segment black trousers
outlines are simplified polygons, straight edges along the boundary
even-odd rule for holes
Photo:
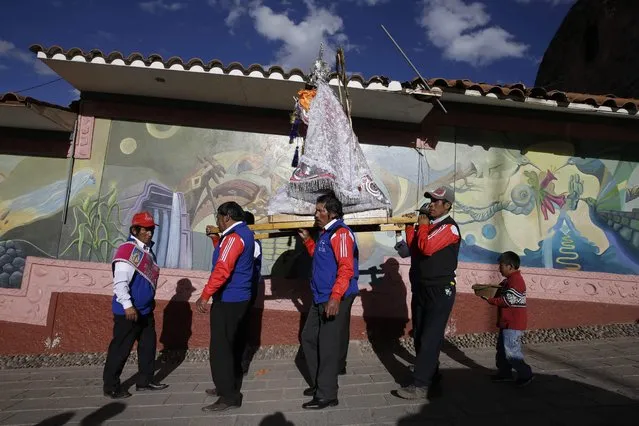
[[[242,397],[240,392],[243,374],[242,367],[242,358],[244,349],[246,345],[245,318],[249,311],[250,301],[240,302],[231,302],[213,301],[210,312],[210,364],[213,381],[217,390],[217,394],[222,398],[231,401],[236,401]]]
[[[412,271],[409,275],[409,277],[411,288],[411,317],[413,337],[414,346],[416,355],[418,354],[421,346],[422,317],[421,312],[420,306],[418,302],[419,298],[419,294],[416,294],[417,288],[418,290],[420,286],[418,278],[414,277]]]
[[[418,303],[418,296],[412,291],[411,298],[411,317],[413,332],[413,339],[416,356],[419,353],[421,345],[421,339],[422,323],[421,312],[420,307]]]
[[[251,310],[255,307],[256,301],[256,297],[254,294],[249,303],[246,314],[238,329],[238,333],[235,346],[237,351],[241,352],[242,362],[244,362],[245,354],[247,351],[248,345],[251,337],[251,333],[253,332],[251,325]]]
[[[338,375],[345,353],[348,349],[348,344],[344,345],[345,336],[349,329],[351,309],[355,296],[348,296],[341,301],[338,314],[329,320],[325,316],[326,304],[312,304],[306,322],[303,329],[301,338],[303,350],[311,380],[310,386],[316,389],[315,397],[322,399],[336,399],[338,388]]]
[[[349,347],[350,337],[350,319],[351,315],[352,303],[347,304],[347,313],[348,319],[343,329],[342,338],[342,343],[340,359],[339,367],[338,371],[346,368],[348,351]]]
[[[120,384],[120,377],[134,344],[137,340],[138,372],[136,382],[137,386],[147,386],[153,379],[155,370],[156,338],[155,323],[153,313],[143,316],[138,316],[138,321],[130,321],[123,315],[114,315],[113,338],[108,348],[107,357],[103,373],[103,387],[106,392],[119,389]]]
[[[455,300],[456,288],[453,282],[446,281],[440,285],[420,286],[415,288],[411,304],[413,311],[414,331],[417,351],[413,377],[415,386],[426,387],[430,386],[433,376],[438,372],[439,364],[439,357],[447,323]]]

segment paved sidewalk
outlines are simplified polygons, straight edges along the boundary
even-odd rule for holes
[[[201,407],[215,400],[205,396],[204,389],[211,386],[208,365],[203,363],[183,363],[164,380],[170,387],[162,392],[138,394],[120,402],[103,398],[101,388],[101,369],[96,367],[44,368],[0,371],[0,424],[5,425],[177,425],[362,425],[366,424],[409,425],[600,425],[639,425],[639,337],[528,346],[525,354],[537,375],[530,387],[516,389],[510,384],[492,384],[486,376],[492,372],[494,351],[489,349],[469,349],[461,351],[449,346],[441,357],[444,379],[441,394],[433,397],[428,405],[396,399],[390,392],[397,387],[396,380],[404,380],[410,372],[394,356],[363,353],[358,342],[352,342],[346,375],[340,378],[340,404],[336,408],[313,412],[302,410],[300,405],[307,400],[302,394],[305,383],[293,360],[254,361],[244,383],[244,404],[241,409],[215,415],[202,413]],[[129,377],[134,372],[128,366],[123,378]]]

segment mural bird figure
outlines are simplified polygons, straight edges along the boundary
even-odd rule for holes
[[[621,161],[617,163],[614,173],[611,173],[607,165],[601,159],[590,158],[570,157],[565,164],[556,170],[559,170],[567,166],[574,165],[582,174],[593,176],[599,181],[599,192],[596,198],[596,203],[599,208],[606,210],[620,210],[624,202],[621,197],[619,186],[627,181],[634,170],[634,166],[631,162]]]
[[[487,150],[480,146],[470,147],[462,147],[458,147],[457,157],[463,160],[457,162],[456,166],[453,170],[428,184],[426,190],[430,190],[445,185],[450,185],[454,181],[461,180],[465,180],[469,177],[474,176],[478,178],[495,179],[507,179],[515,175],[522,167],[531,166],[538,170],[540,170],[529,158],[517,150],[498,148],[491,148]]]

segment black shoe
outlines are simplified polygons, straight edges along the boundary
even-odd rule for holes
[[[136,391],[156,391],[165,389],[170,385],[164,384],[154,383],[150,383],[144,386],[136,385]]]
[[[302,405],[302,409],[314,409],[318,410],[323,409],[329,407],[333,407],[338,405],[338,399],[319,399],[314,397],[312,400]]]
[[[512,376],[505,375],[501,374],[495,374],[491,376],[490,377],[491,381],[494,383],[513,382],[514,380]]]
[[[303,395],[306,396],[314,396],[316,391],[317,390],[313,387],[309,387],[303,391]]]
[[[210,405],[203,407],[202,410],[204,412],[220,412],[241,407],[242,403],[242,399],[241,397],[236,400],[230,400],[220,397],[216,402]]]
[[[393,393],[400,398],[410,400],[428,400],[428,388],[415,386],[416,385],[411,385],[400,388]]]
[[[216,388],[208,388],[210,389],[206,389],[205,392],[207,396],[218,396]]]
[[[441,383],[442,379],[442,373],[438,371],[433,376],[431,382],[432,385],[437,385]]]
[[[112,399],[122,399],[127,398],[132,396],[133,395],[126,390],[122,389],[117,389],[119,390],[105,391],[104,392],[104,396],[108,397]]]
[[[515,385],[518,387],[524,387],[530,384],[533,380],[534,376],[531,375],[529,378],[518,379],[515,381]]]

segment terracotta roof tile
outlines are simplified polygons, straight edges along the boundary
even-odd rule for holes
[[[623,108],[635,114],[639,108],[639,99],[620,98],[610,94],[605,95],[585,94],[581,93],[565,92],[557,90],[552,90],[548,91],[541,87],[526,87],[523,83],[519,83],[507,85],[493,85],[482,83],[477,83],[467,80],[450,80],[439,78],[434,78],[426,82],[433,87],[438,87],[445,91],[454,91],[477,90],[483,95],[492,93],[504,98],[521,98],[525,97],[549,100],[555,101],[559,103],[565,103],[588,104],[596,107],[605,106],[612,108]],[[413,80],[405,86],[414,88],[422,86],[419,80]]]
[[[483,96],[490,94],[500,99],[508,99],[520,101],[530,98],[541,100],[554,101],[560,106],[567,106],[571,104],[577,104],[590,105],[596,108],[603,107],[614,109],[624,109],[630,114],[637,114],[639,110],[639,99],[618,98],[613,95],[599,95],[565,92],[554,90],[548,91],[542,87],[527,87],[522,83],[499,85],[475,82],[465,79],[455,79],[433,78],[426,82],[432,87],[440,89],[445,92],[465,94],[469,91],[477,91]],[[29,48],[34,53],[42,52],[49,58],[61,53],[68,60],[80,55],[89,62],[98,57],[103,58],[108,64],[118,59],[129,65],[135,61],[141,61],[148,66],[154,62],[162,62],[166,68],[180,66],[187,70],[197,66],[208,72],[213,68],[221,68],[225,74],[235,71],[247,76],[252,73],[258,72],[267,78],[272,74],[281,74],[286,79],[305,80],[305,72],[299,69],[292,69],[287,72],[280,66],[271,66],[268,70],[256,63],[245,68],[240,62],[233,62],[225,66],[222,62],[216,59],[206,62],[199,58],[193,58],[186,61],[179,57],[172,57],[165,61],[159,54],[152,54],[146,57],[136,52],[125,57],[122,53],[117,51],[106,54],[98,49],[94,49],[86,53],[77,47],[66,50],[58,46],[52,46],[48,48],[35,44]],[[349,82],[358,83],[365,88],[373,84],[388,87],[393,83],[389,78],[382,76],[373,76],[367,80],[361,75],[350,75]],[[422,84],[416,79],[409,82],[401,83],[401,87],[411,89],[421,88]],[[333,73],[332,78],[337,75]]]
[[[41,106],[46,107],[58,109],[71,112],[78,112],[78,101],[73,101],[69,107],[65,107],[55,104],[50,103],[43,101],[31,97],[27,97],[11,92],[7,93],[0,93],[0,104],[14,104],[21,105],[32,104]]]

